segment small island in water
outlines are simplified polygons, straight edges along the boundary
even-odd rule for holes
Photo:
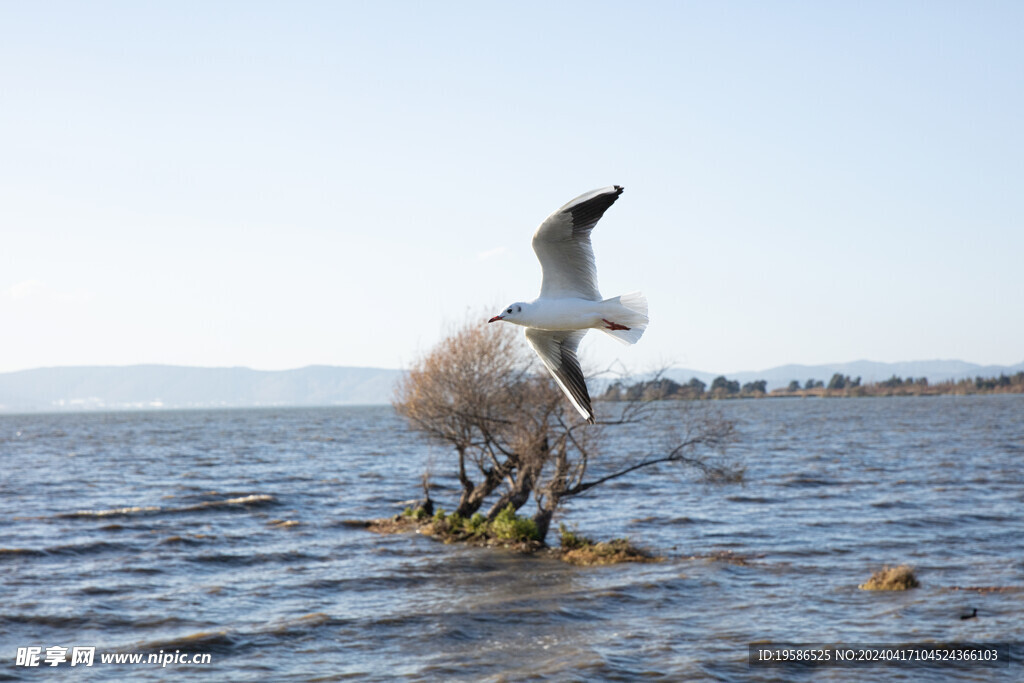
[[[998,377],[951,380],[931,384],[925,376],[919,378],[894,376],[881,382],[863,383],[860,377],[853,378],[837,373],[827,383],[812,378],[802,382],[795,379],[786,387],[767,391],[767,380],[758,380],[744,383],[721,376],[714,379],[710,386],[695,377],[684,384],[662,377],[630,384],[615,381],[597,399],[607,401],[654,400],[707,400],[753,398],[810,397],[829,398],[995,394],[1024,394],[1024,371],[1011,375],[1002,374]]]

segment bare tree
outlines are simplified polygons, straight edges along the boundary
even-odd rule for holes
[[[546,414],[557,402],[560,393],[548,383],[540,381],[532,369],[532,356],[508,329],[496,326],[467,325],[451,335],[417,362],[397,385],[394,406],[417,429],[453,446],[457,456],[458,476],[462,489],[457,512],[466,518],[477,511],[488,496],[505,481],[512,492],[506,496],[518,508],[522,503],[513,491],[529,487],[530,468],[523,466],[528,460],[542,458],[535,450],[543,448],[543,440],[535,435],[546,432]]]
[[[467,323],[418,360],[399,384],[392,404],[415,428],[454,447],[461,490],[457,513],[466,518],[479,510],[492,493],[497,496],[487,513],[491,520],[510,503],[517,511],[533,497],[538,508],[533,516],[541,541],[546,537],[553,515],[564,500],[590,491],[596,486],[640,469],[675,462],[698,470],[708,480],[737,480],[743,469],[725,457],[725,448],[734,438],[734,423],[722,417],[717,407],[695,404],[682,409],[678,403],[671,404],[680,431],[673,434],[662,427],[651,429],[658,418],[659,404],[638,399],[607,405],[612,415],[591,426],[581,420],[511,327]],[[648,449],[643,457],[602,458],[601,473],[588,480],[588,470],[609,440],[609,430],[632,430]]]

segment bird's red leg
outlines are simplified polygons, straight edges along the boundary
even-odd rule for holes
[[[632,329],[628,327],[602,318],[602,321],[607,324],[607,329],[612,330],[627,330]]]

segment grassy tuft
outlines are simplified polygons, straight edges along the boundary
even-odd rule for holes
[[[867,582],[858,587],[863,590],[879,590],[900,591],[915,588],[920,585],[911,568],[905,564],[895,567],[886,567],[873,573]]]
[[[648,552],[634,546],[628,539],[620,538],[605,542],[587,542],[570,549],[563,547],[561,559],[572,564],[588,566],[614,564],[625,562],[657,562],[661,560]]]
[[[571,529],[563,524],[559,524],[560,542],[562,549],[567,550],[572,550],[595,545],[593,540],[578,533],[575,529]]]

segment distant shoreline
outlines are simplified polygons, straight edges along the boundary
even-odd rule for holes
[[[684,384],[662,378],[626,385],[619,383],[613,384],[597,400],[610,401],[639,400],[716,400],[776,398],[844,398],[913,396],[1024,394],[1024,371],[1009,376],[1004,373],[998,377],[951,380],[932,384],[925,378],[901,378],[896,376],[884,381],[865,384],[858,378],[835,374],[827,385],[822,381],[808,380],[802,387],[796,379],[788,387],[766,391],[764,380],[740,384],[723,376],[714,379],[710,386],[695,378]]]
[[[921,390],[913,388],[903,388],[887,389],[883,391],[873,391],[868,387],[862,387],[858,390],[803,389],[793,392],[782,389],[777,389],[760,397],[767,398],[835,398],[880,397],[905,396],[938,396],[949,395],[956,396],[977,395],[1024,394],[1024,386],[1018,386],[1005,389],[977,390],[960,390],[956,388],[948,390],[941,385],[932,385]]]

